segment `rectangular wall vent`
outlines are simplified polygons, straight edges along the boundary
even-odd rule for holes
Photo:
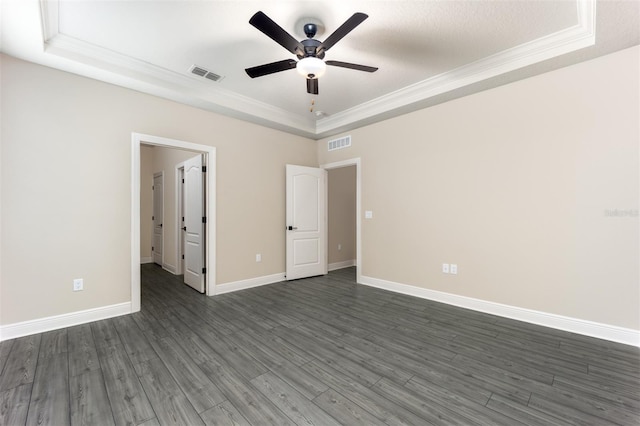
[[[190,70],[191,73],[210,80],[218,82],[218,81],[222,80],[223,77],[208,70],[202,67],[193,64]]]
[[[331,151],[346,148],[351,146],[351,136],[349,135],[336,139],[335,139],[328,141],[328,151]]]

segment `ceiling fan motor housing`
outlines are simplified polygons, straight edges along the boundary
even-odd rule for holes
[[[317,32],[317,25],[314,23],[308,23],[304,25],[304,32],[308,38],[312,39],[313,38],[314,38]]]
[[[306,57],[316,57],[320,59],[323,59],[325,55],[323,49],[318,50],[318,48],[322,43],[315,39],[310,38],[301,41],[301,43],[304,47],[304,56],[297,55],[299,59]]]

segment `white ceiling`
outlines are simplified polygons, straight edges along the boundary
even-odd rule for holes
[[[386,118],[635,45],[640,43],[640,2],[633,0],[619,1],[605,0],[425,1],[271,1],[174,1],[78,0],[68,1],[2,0],[2,24],[0,50],[10,55],[316,139]],[[305,78],[290,70],[254,79],[248,78],[244,68],[296,57],[247,22],[259,9],[299,40],[305,38],[301,27],[309,17],[324,24],[316,38],[322,41],[355,12],[364,12],[370,17],[329,50],[324,58],[379,67],[373,74],[330,66],[319,82],[319,96],[306,93]],[[224,77],[218,83],[198,77],[188,72],[194,63]]]

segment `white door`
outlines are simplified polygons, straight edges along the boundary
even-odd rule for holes
[[[155,173],[153,179],[153,214],[152,218],[153,222],[153,242],[152,244],[153,260],[155,264],[163,265],[163,205],[164,207],[163,198],[163,172]]]
[[[205,239],[204,184],[202,167],[203,163],[203,156],[199,155],[188,160],[184,164],[184,200],[185,198],[184,209],[185,242],[184,253],[185,257],[184,282],[198,291],[204,293],[205,289],[205,269],[204,271]]]
[[[286,165],[286,279],[290,280],[319,275],[327,274],[327,226],[326,222],[327,212],[326,192],[327,172],[323,169],[292,165]]]

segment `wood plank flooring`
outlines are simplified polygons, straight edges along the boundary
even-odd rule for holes
[[[327,276],[275,284],[211,298],[199,294],[156,265],[142,265],[142,311],[135,314],[11,340],[0,343],[0,425],[338,425],[640,425],[640,349],[462,309],[355,284],[353,267],[333,272]]]

